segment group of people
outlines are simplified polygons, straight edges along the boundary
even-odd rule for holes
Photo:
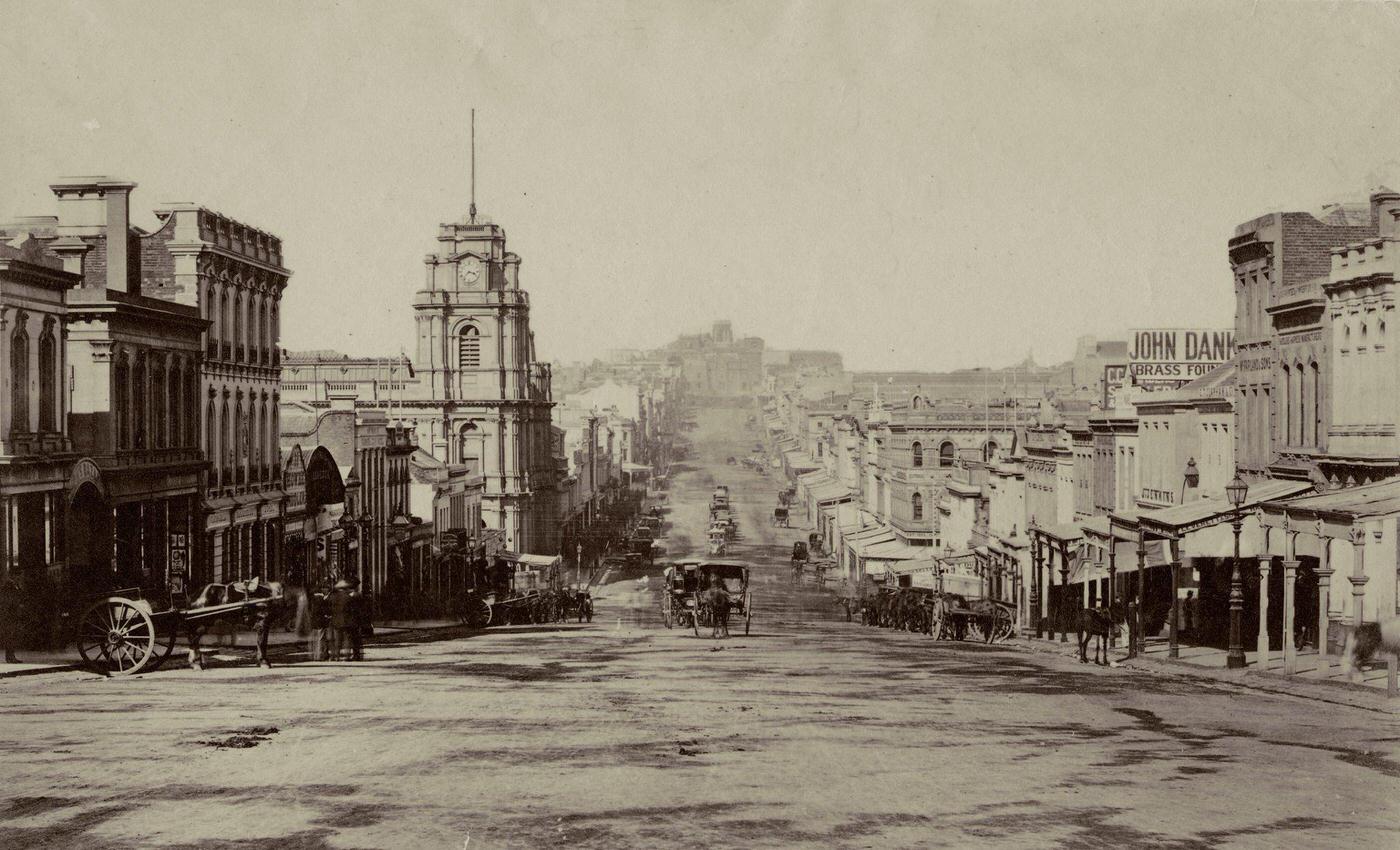
[[[342,578],[331,587],[309,594],[307,598],[306,618],[310,631],[308,650],[311,661],[363,661],[363,642],[365,637],[372,633],[372,613],[369,601],[360,593],[353,578]]]

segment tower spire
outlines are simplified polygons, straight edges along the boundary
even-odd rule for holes
[[[470,137],[470,191],[469,224],[475,224],[477,212],[475,201],[475,109],[473,108],[470,113],[471,132]]]

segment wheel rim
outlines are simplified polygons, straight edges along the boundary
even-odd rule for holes
[[[108,675],[130,675],[143,669],[152,659],[156,645],[157,633],[151,617],[129,600],[114,597],[96,603],[86,611],[80,623],[78,644],[80,655],[90,668]]]

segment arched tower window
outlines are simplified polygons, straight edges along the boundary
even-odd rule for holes
[[[459,462],[465,463],[472,459],[483,465],[477,471],[484,472],[484,459],[483,454],[484,442],[484,435],[475,424],[468,422],[461,426],[458,433],[459,438],[458,455]]]
[[[921,493],[915,492],[912,496],[912,520],[923,520],[923,498]]]
[[[12,401],[12,415],[10,427],[12,433],[25,433],[29,431],[29,337],[25,328],[26,316],[21,312],[18,316],[16,328],[11,338],[10,361],[10,381]]]
[[[480,368],[481,359],[480,354],[480,337],[479,332],[475,326],[469,324],[463,326],[458,333],[459,369],[475,369]]]
[[[205,456],[215,461],[211,474],[217,478],[220,471],[220,466],[217,461],[220,457],[217,441],[218,430],[217,415],[214,400],[210,399],[207,406],[205,427],[206,441],[204,448]]]
[[[997,444],[993,441],[988,440],[984,445],[983,450],[983,461],[989,463],[995,459],[998,448]]]
[[[944,468],[953,467],[955,460],[955,445],[950,441],[946,441],[939,446],[939,467]]]
[[[57,346],[53,330],[54,322],[51,318],[46,320],[39,344],[39,431],[59,432],[57,412],[58,402],[57,385],[58,381]]]
[[[916,468],[922,467],[924,462],[922,443],[917,441],[912,444],[912,466]]]

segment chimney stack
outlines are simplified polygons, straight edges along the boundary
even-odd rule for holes
[[[84,285],[90,287],[104,286],[109,290],[127,291],[131,260],[128,250],[129,222],[129,197],[136,184],[105,177],[80,177],[66,179],[50,186],[59,201],[58,234],[63,245],[81,242],[93,247],[100,242],[104,248],[94,256],[103,258],[105,273],[99,281],[91,279],[86,268],[81,270],[84,275]]]

